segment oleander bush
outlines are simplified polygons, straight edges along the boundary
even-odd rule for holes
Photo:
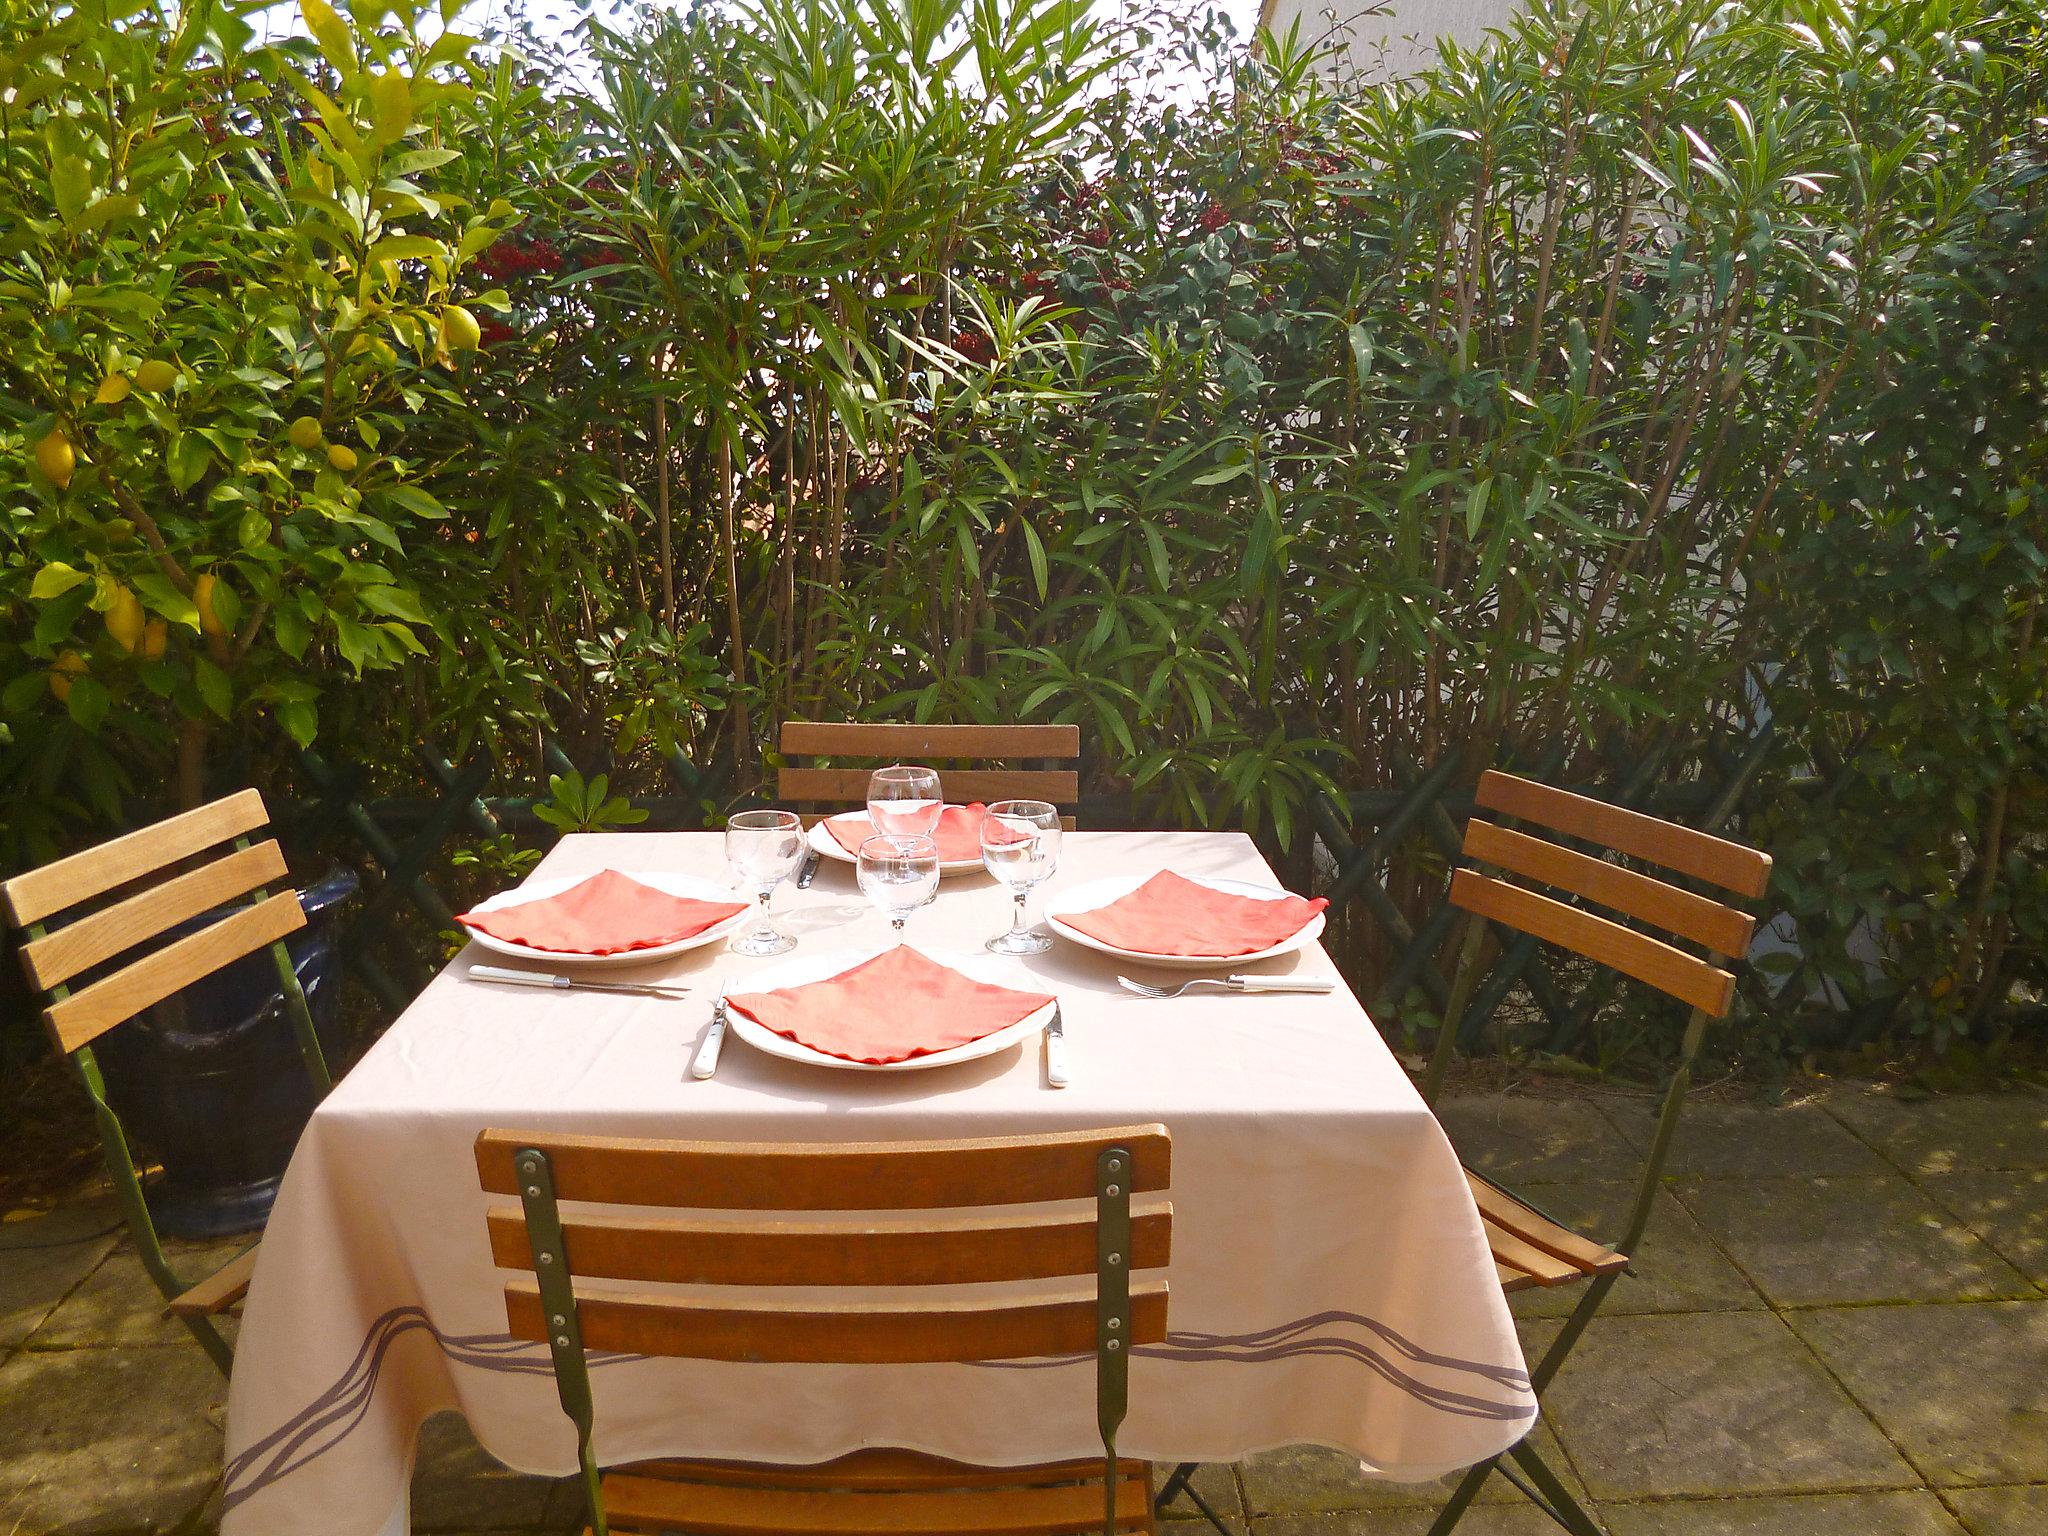
[[[1997,1035],[2048,980],[2042,631],[2044,376],[2042,204],[2048,41],[2032,5],[1911,0],[1536,0],[1503,38],[1404,81],[1338,78],[1285,40],[1236,40],[1218,19],[1103,21],[1081,0],[754,0],[589,22],[572,40],[464,37],[449,6],[305,3],[311,38],[259,44],[235,4],[25,4],[0,23],[0,645],[4,852],[16,864],[229,782],[290,788],[297,744],[362,761],[403,790],[421,738],[535,767],[543,738],[612,758],[614,787],[649,786],[667,754],[727,763],[742,791],[771,768],[774,722],[803,715],[1080,721],[1092,788],[1131,792],[1151,817],[1246,826],[1298,847],[1312,796],[1396,787],[1446,757],[1586,778],[1631,758],[1666,780],[1712,780],[1754,756],[1740,829],[1772,850],[1800,949],[1752,992],[1771,1047],[1808,1039],[1799,1005],[1825,981],[1859,1006],[1857,1031]],[[1396,898],[1418,909],[1442,890],[1442,857],[1411,840],[1388,870]]]

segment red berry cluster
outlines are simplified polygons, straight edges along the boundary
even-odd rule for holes
[[[494,317],[485,316],[478,319],[480,345],[486,349],[495,347],[507,341],[514,339],[518,332]]]
[[[560,271],[563,265],[561,253],[553,243],[544,239],[523,242],[508,236],[499,240],[481,254],[476,263],[477,271],[488,280],[501,282],[534,275],[549,275]]]
[[[1204,209],[1197,219],[1197,226],[1203,233],[1211,233],[1217,231],[1230,222],[1231,216],[1228,209],[1212,201]]]
[[[953,339],[953,349],[970,362],[979,365],[986,365],[994,361],[995,351],[992,341],[984,332],[969,330],[957,333]]]
[[[1026,297],[1037,297],[1052,299],[1057,297],[1056,274],[1053,270],[1043,270],[1027,273],[1019,282],[1020,293]]]

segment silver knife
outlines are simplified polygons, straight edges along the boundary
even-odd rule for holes
[[[691,1064],[690,1073],[693,1078],[699,1080],[709,1079],[715,1073],[727,1024],[726,1002],[722,989],[714,1005],[712,1021]]]
[[[820,855],[814,847],[807,854],[800,868],[795,881],[796,889],[807,889],[811,884],[820,866]]]
[[[470,979],[495,983],[539,987],[561,990],[582,990],[677,999],[687,994],[688,987],[663,984],[588,981],[562,975],[473,964],[467,974]]]
[[[1057,1089],[1065,1088],[1069,1082],[1062,1016],[1059,1005],[1055,1003],[1052,1016],[1044,1030],[1047,1082],[1049,1087]]]

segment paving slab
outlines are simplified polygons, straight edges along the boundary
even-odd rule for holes
[[[217,1425],[227,1383],[199,1350],[150,1349],[21,1351],[0,1368],[0,1529],[12,1536],[75,1536],[169,1530],[200,1508],[220,1471],[222,1439]]]
[[[1952,1490],[1946,1497],[1972,1536],[2038,1536],[2048,1529],[2048,1485]]]
[[[1254,1520],[1252,1527],[1253,1536],[1427,1536],[1434,1519],[1433,1511],[1413,1509],[1279,1517]],[[1525,1499],[1515,1504],[1474,1505],[1455,1528],[1459,1536],[1558,1536],[1559,1527]]]
[[[1605,1501],[1693,1495],[1852,1490],[1912,1486],[1919,1478],[1781,1320],[1769,1313],[1731,1312],[1607,1318],[1595,1322],[1548,1391],[1547,1409],[1553,1424],[1595,1499]]]
[[[1789,1314],[1790,1322],[1933,1486],[2048,1482],[2048,1299],[1814,1311]]]
[[[1664,1172],[1669,1176],[1725,1178],[1882,1174],[1893,1171],[1891,1165],[1831,1115],[1819,1101],[1787,1106],[1711,1103],[1687,1103]],[[1647,1150],[1660,1106],[1657,1102],[1604,1099],[1600,1106],[1634,1147]]]
[[[1965,1536],[1964,1530],[1930,1491],[1913,1490],[1877,1493],[1807,1495],[1672,1501],[1647,1504],[1611,1504],[1602,1509],[1612,1536]]]
[[[26,1339],[79,1283],[100,1266],[121,1239],[119,1214],[111,1200],[93,1200],[60,1207],[46,1215],[0,1225],[0,1350],[11,1348]]]
[[[2048,1171],[2015,1172],[1971,1170],[1924,1176],[1918,1181],[1934,1199],[1961,1218],[1991,1248],[2042,1288],[2048,1288]]]
[[[2036,1295],[2033,1286],[1964,1224],[1901,1175],[1874,1178],[1769,1179],[1752,1181],[1686,1180],[1673,1186],[1680,1199],[1775,1306],[1784,1307],[1918,1300],[1939,1301]]]
[[[1512,1187],[1523,1184],[1596,1181],[1632,1177],[1640,1167],[1641,1157],[1591,1101],[1546,1099],[1504,1094],[1456,1096],[1440,1102],[1436,1113],[1466,1164]]]
[[[559,1479],[537,1477],[513,1471],[495,1460],[478,1444],[460,1413],[446,1412],[434,1415],[422,1426],[412,1486],[412,1523],[415,1531],[500,1531],[534,1528],[549,1519]]]
[[[1900,1167],[1916,1173],[1942,1173],[1961,1170],[2048,1170],[2048,1098],[2020,1090],[2002,1094],[1952,1095],[1911,1101],[1876,1092],[1836,1095],[1827,1100],[1830,1112]]]
[[[1250,1457],[1241,1464],[1247,1503],[1259,1530],[1261,1517],[1361,1510],[1440,1509],[1463,1474],[1455,1473],[1422,1484],[1393,1482],[1362,1476],[1356,1456],[1323,1447],[1301,1445]],[[1586,1493],[1548,1424],[1539,1424],[1533,1434],[1533,1445],[1577,1497]],[[1481,1504],[1509,1504],[1525,1499],[1504,1477],[1490,1476],[1477,1495]]]
[[[190,1331],[180,1322],[164,1315],[164,1299],[125,1236],[115,1250],[54,1310],[28,1341],[31,1348],[60,1348],[161,1345],[193,1346]],[[165,1252],[174,1271],[189,1283],[196,1283],[247,1248],[253,1239],[244,1237],[203,1242],[165,1241]]]
[[[1236,1464],[1206,1464],[1193,1476],[1193,1487],[1233,1531],[1245,1531],[1246,1524]],[[1195,1503],[1181,1495],[1161,1515],[1162,1520],[1192,1519],[1201,1522],[1203,1518]],[[1156,1470],[1156,1487],[1162,1487],[1172,1471],[1171,1464],[1160,1464]]]
[[[1741,1272],[1724,1256],[1688,1210],[1666,1191],[1658,1192],[1650,1225],[1634,1256],[1634,1268],[1614,1285],[1602,1307],[1601,1316],[1643,1313],[1760,1309],[1765,1302]],[[1554,1219],[1598,1241],[1613,1241],[1620,1236],[1637,1191],[1633,1183],[1548,1184],[1536,1187],[1537,1203]],[[1566,1316],[1578,1303],[1586,1287],[1575,1285],[1518,1291],[1509,1300],[1518,1318],[1556,1318]]]

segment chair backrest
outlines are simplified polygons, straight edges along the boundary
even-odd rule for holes
[[[484,1131],[475,1143],[480,1182],[487,1193],[520,1196],[521,1207],[495,1206],[486,1215],[497,1266],[527,1272],[505,1284],[508,1329],[516,1337],[545,1342],[556,1336],[541,1297],[553,1271],[584,1278],[733,1288],[731,1299],[610,1290],[575,1297],[584,1348],[718,1360],[861,1363],[988,1360],[1092,1352],[1098,1343],[1099,1210],[992,1216],[989,1207],[1062,1200],[1098,1201],[1098,1165],[1114,1147],[1130,1160],[1111,1203],[1168,1188],[1171,1140],[1161,1126],[1080,1133],[967,1141],[822,1145],[666,1142]],[[1165,1278],[1135,1275],[1167,1264],[1172,1207],[1157,1202],[1129,1212],[1129,1249],[1110,1269],[1128,1282],[1130,1315],[1117,1329],[1128,1347],[1165,1338]],[[893,1288],[996,1281],[1053,1281],[1029,1293],[970,1301],[859,1297],[828,1305],[787,1306],[750,1293],[783,1286]],[[760,1220],[690,1220],[668,1215],[560,1214],[560,1202],[746,1213]],[[786,1220],[791,1213],[944,1212],[889,1218]]]
[[[1079,726],[1050,724],[985,725],[786,721],[781,727],[778,747],[786,762],[778,774],[777,797],[788,805],[838,807],[864,803],[871,768],[897,762],[918,762],[940,767],[946,797],[956,803],[1027,797],[1070,808],[1080,797],[1077,767],[999,767],[999,763],[1077,764],[1080,754]],[[800,766],[787,760],[800,757],[830,757],[837,766]],[[866,766],[844,766],[842,759],[862,759]]]
[[[495,1264],[526,1272],[503,1287],[509,1333],[549,1345],[562,1407],[574,1425],[593,1531],[606,1531],[586,1349],[728,1361],[877,1364],[982,1361],[1093,1354],[1096,1363],[1097,1418],[1104,1449],[1104,1532],[1128,1524],[1114,1441],[1127,1407],[1129,1350],[1166,1339],[1167,1281],[1156,1273],[1170,1261],[1172,1206],[1156,1198],[1170,1182],[1171,1140],[1162,1125],[1007,1138],[879,1144],[691,1143],[483,1131],[475,1145],[481,1188],[520,1200],[485,1214]],[[573,1278],[731,1289],[732,1297],[615,1288],[578,1291]],[[846,1300],[783,1302],[756,1293],[789,1286],[849,1290]],[[1000,1293],[919,1297],[917,1287],[1021,1282]],[[746,1219],[675,1216],[676,1211],[742,1213]],[[565,1216],[561,1202],[611,1208]],[[662,1214],[618,1214],[618,1207],[657,1208]],[[1002,1207],[1046,1204],[1053,1208],[1007,1213]]]
[[[89,1046],[99,1036],[186,986],[304,926],[305,919],[295,890],[267,888],[286,877],[286,865],[274,838],[251,844],[250,836],[268,826],[261,794],[251,788],[1,882],[0,901],[12,923],[29,934],[19,953],[30,983],[49,997],[42,1016],[55,1044],[67,1054]],[[71,983],[179,924],[215,908],[254,897],[218,920],[70,991]],[[232,841],[233,848],[182,872],[176,867]],[[73,910],[108,897],[114,898],[88,913]],[[70,913],[54,931],[46,931],[49,919]]]
[[[1703,958],[1651,934],[1492,875],[1463,867],[1454,873],[1449,900],[1468,912],[1570,950],[1689,1003],[1711,1017],[1725,1017],[1733,1000],[1734,976],[1715,961],[1744,954],[1756,922],[1752,916],[1676,884],[1475,816],[1468,824],[1462,852],[1467,859],[1582,898],[1705,950]],[[1487,771],[1478,782],[1476,806],[1753,899],[1767,889],[1772,863],[1769,855],[1717,837],[1498,771]]]

